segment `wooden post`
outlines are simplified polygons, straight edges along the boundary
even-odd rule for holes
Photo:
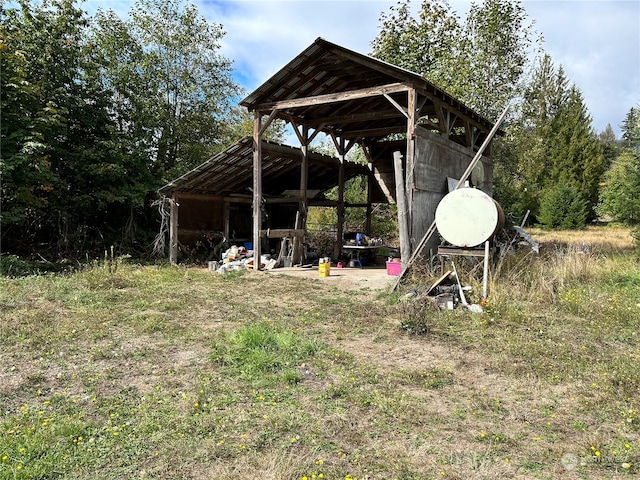
[[[367,178],[367,204],[366,217],[365,232],[367,236],[371,236],[372,222],[372,209],[373,187],[374,182],[373,171],[373,163],[368,163],[369,171]]]
[[[414,233],[413,220],[413,200],[415,164],[415,137],[417,93],[413,88],[408,91],[408,102],[407,111],[408,115],[407,122],[407,139],[405,169],[405,199],[406,199],[408,247],[406,254],[402,254],[403,258],[403,265],[412,253],[417,240],[413,238]]]
[[[228,200],[224,200],[223,207],[223,232],[225,240],[228,240],[230,237],[230,203]]]
[[[306,229],[306,223],[308,199],[308,144],[307,146],[308,132],[307,127],[303,127],[303,140],[301,148],[302,159],[300,173],[300,190],[299,215],[296,222],[295,229]],[[293,247],[292,264],[303,263],[304,255],[303,242],[304,238],[296,236],[293,240]]]
[[[394,159],[394,166],[396,190],[396,197],[398,221],[400,241],[400,253],[403,267],[409,259],[411,252],[408,223],[407,205],[404,187],[405,185],[402,162],[402,157],[401,152],[397,151],[393,153]]]
[[[169,240],[169,261],[172,265],[177,263],[178,247],[178,210],[179,206],[175,194],[170,201],[170,217]]]
[[[345,159],[344,154],[344,139],[341,138],[338,150],[338,156],[340,163],[339,167],[338,184],[337,216],[336,235],[336,242],[334,245],[333,257],[337,260],[341,254],[344,234],[344,216],[345,212],[344,199],[345,175],[345,168],[344,163]]]
[[[261,132],[261,113],[255,110],[254,115],[253,157],[253,240],[254,262],[253,267],[256,272],[260,269],[261,246],[260,232],[262,225],[261,218],[262,220],[262,165]]]
[[[489,239],[485,243],[484,257],[483,280],[483,292],[482,299],[485,300],[488,298],[488,285],[489,263]]]

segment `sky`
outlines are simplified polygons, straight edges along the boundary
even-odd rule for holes
[[[535,30],[544,37],[543,49],[551,56],[555,66],[562,66],[568,79],[580,89],[597,133],[603,131],[609,123],[619,138],[621,125],[630,108],[640,106],[640,0],[526,0],[522,3]],[[363,54],[371,53],[371,41],[378,35],[380,14],[397,4],[396,0],[192,0],[207,20],[221,24],[226,33],[221,43],[221,54],[233,61],[234,79],[250,93],[263,83],[319,37]],[[114,9],[124,19],[132,0],[90,0],[82,6],[91,13],[98,6]],[[471,0],[448,0],[451,6],[462,19],[468,12]],[[412,0],[411,5],[417,10],[422,0]]]

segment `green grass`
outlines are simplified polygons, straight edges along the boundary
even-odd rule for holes
[[[252,273],[224,276],[196,268],[121,265],[116,272],[98,264],[74,274],[30,276],[0,279],[0,479],[185,479],[277,478],[374,479],[632,478],[640,473],[640,265],[633,253],[583,254],[560,248],[535,257],[509,258],[493,276],[486,313],[435,310],[418,297],[401,301],[405,290],[392,294],[336,287],[330,282]],[[470,273],[460,272],[462,278],[479,290]]]

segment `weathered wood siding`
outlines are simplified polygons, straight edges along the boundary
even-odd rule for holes
[[[434,220],[436,208],[443,197],[448,193],[447,184],[447,177],[459,179],[464,173],[474,156],[474,152],[453,142],[442,136],[431,132],[419,126],[416,130],[416,140],[415,163],[411,212],[410,240],[413,248],[419,243]],[[483,164],[484,179],[476,186],[492,196],[492,187],[493,169],[491,160],[487,157],[483,156],[481,160]],[[440,242],[439,237],[434,235],[423,251],[425,255],[435,252]]]

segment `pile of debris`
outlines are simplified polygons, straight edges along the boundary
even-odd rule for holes
[[[245,270],[252,270],[254,267],[254,254],[253,250],[249,250],[243,246],[237,246],[233,245],[222,254],[222,260],[218,261],[212,261],[208,262],[208,267],[210,271],[214,271],[223,274],[234,271]],[[260,270],[272,270],[276,265],[276,260],[272,259],[269,255],[262,255],[260,261]]]
[[[448,270],[423,294],[427,299],[435,304],[438,308],[443,309],[452,310],[460,305],[469,310],[478,313],[483,313],[483,308],[477,304],[470,304],[467,299],[467,295],[472,291],[472,287],[468,286],[462,286],[453,262],[453,270]]]

